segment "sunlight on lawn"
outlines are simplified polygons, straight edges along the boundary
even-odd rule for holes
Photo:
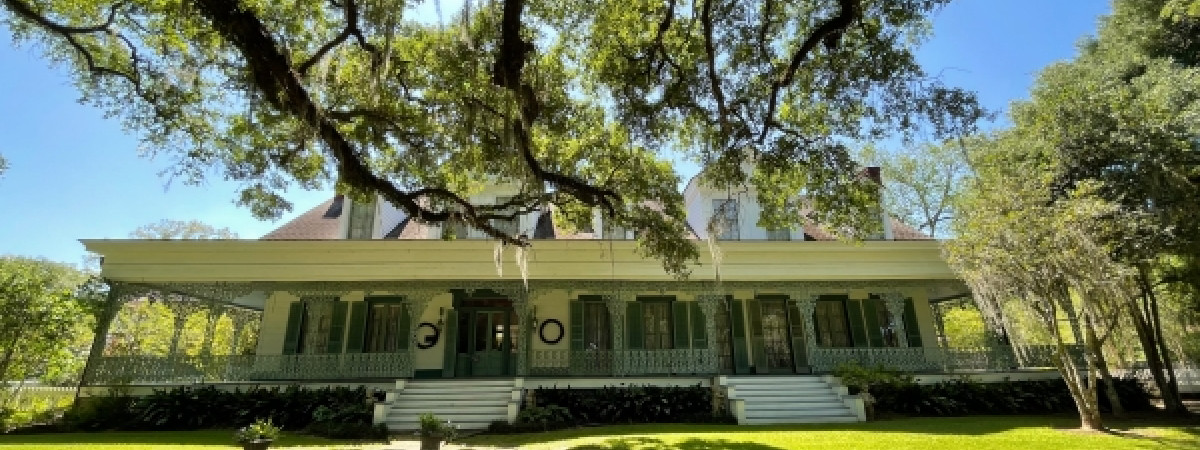
[[[688,425],[633,425],[586,428],[520,435],[478,435],[448,448],[518,448],[534,450],[707,450],[877,449],[882,450],[907,449],[934,450],[946,449],[995,450],[1024,449],[1072,450],[1168,449],[1191,450],[1200,448],[1200,421],[1133,419],[1108,422],[1115,430],[1110,433],[1084,433],[1076,430],[1076,419],[1065,416],[983,416],[944,418],[906,418],[865,423],[774,426]],[[69,449],[127,450],[173,449],[235,449],[230,430],[203,430],[180,432],[119,432],[0,436],[0,450],[46,450]],[[288,434],[272,448],[346,450],[416,449],[415,441],[390,445],[364,444]]]

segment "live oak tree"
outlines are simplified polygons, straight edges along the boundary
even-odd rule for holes
[[[445,21],[415,15],[416,2],[373,0],[0,0],[0,15],[19,41],[44,43],[49,57],[72,65],[85,99],[119,116],[142,135],[148,153],[174,158],[173,175],[194,182],[216,173],[245,184],[237,200],[260,217],[276,217],[293,206],[281,195],[290,186],[317,188],[330,185],[359,198],[377,194],[422,222],[462,221],[509,245],[528,245],[527,238],[507,234],[490,222],[554,204],[561,219],[582,227],[598,208],[616,225],[637,229],[642,253],[661,259],[667,272],[682,276],[698,251],[686,238],[680,176],[668,161],[683,158],[703,163],[705,180],[719,189],[755,186],[765,209],[760,222],[775,226],[818,220],[840,230],[875,231],[868,212],[878,187],[862,179],[843,144],[910,132],[920,125],[948,135],[979,115],[974,96],[927,77],[911,51],[929,31],[929,16],[950,0],[807,0],[794,2],[713,0],[488,0],[436,6],[458,14]],[[467,198],[483,180],[517,180],[520,194],[499,205],[472,204]]]
[[[76,338],[81,334],[86,335],[88,319],[87,306],[78,294],[78,287],[87,277],[72,266],[39,259],[3,255],[0,259],[0,382],[16,381],[37,378],[52,382],[68,378],[80,368],[81,358],[86,343]]]
[[[1167,410],[1185,414],[1171,369],[1173,357],[1164,333],[1161,295],[1164,285],[1185,286],[1186,272],[1175,269],[1197,259],[1200,240],[1200,160],[1196,156],[1200,150],[1200,40],[1196,40],[1200,17],[1173,13],[1176,2],[1161,0],[1123,0],[1114,2],[1114,13],[1103,20],[1096,37],[1084,42],[1076,59],[1049,67],[1038,76],[1030,101],[1013,106],[1013,126],[971,160],[977,176],[968,181],[956,228],[959,239],[948,247],[952,262],[985,303],[1013,302],[1039,315],[1052,334],[1058,331],[1047,321],[1060,312],[1073,312],[1088,350],[1088,367],[1104,368],[1097,346],[1114,325],[1132,325]],[[1099,418],[1091,406],[1095,394],[1084,389],[1076,399],[1085,427],[1097,427]]]
[[[885,190],[883,201],[886,210],[931,236],[941,238],[947,235],[946,225],[954,216],[953,204],[965,177],[969,176],[969,166],[965,158],[965,146],[972,144],[972,138],[953,138],[941,143],[923,143],[898,150],[885,150],[871,146],[863,147],[859,153],[862,161],[881,167]]]

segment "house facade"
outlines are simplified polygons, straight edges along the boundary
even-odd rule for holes
[[[235,328],[258,325],[255,354],[226,355],[214,348],[197,357],[93,354],[84,380],[88,385],[218,382],[398,382],[396,386],[428,380],[469,383],[500,379],[611,383],[633,380],[718,383],[715,377],[826,374],[842,363],[879,364],[916,372],[937,373],[960,370],[1008,370],[1018,365],[1006,348],[952,349],[941,345],[936,304],[968,293],[941,258],[938,242],[893,219],[884,217],[883,236],[858,243],[838,242],[817,225],[798,230],[768,230],[757,226],[758,207],[751,192],[735,196],[703,187],[694,180],[684,192],[694,240],[707,240],[706,225],[715,213],[724,217],[718,266],[706,251],[688,279],[677,280],[635,251],[634,231],[606,227],[598,214],[590,230],[569,231],[555,225],[551,211],[533,212],[501,226],[533,238],[524,256],[468,229],[419,223],[384,202],[358,203],[338,195],[258,240],[171,241],[83,240],[87,249],[104,256],[103,274],[113,287],[111,309],[133,299],[151,296],[184,313],[203,308],[213,324],[222,317],[233,318]],[[500,184],[471,197],[472,202],[503,202],[516,188]]]

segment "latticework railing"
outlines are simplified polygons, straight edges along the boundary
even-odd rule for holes
[[[287,355],[173,356],[112,356],[97,358],[85,384],[94,385],[223,382],[287,380],[326,380],[372,378],[399,378],[412,376],[412,358],[408,352],[370,353]]]
[[[717,373],[717,359],[710,349],[665,349],[663,350],[539,350],[531,352],[529,360],[529,376],[629,376],[652,375],[708,375]]]
[[[829,372],[843,364],[855,364],[868,367],[881,366],[902,371],[925,372],[1002,371],[1022,369],[1043,369],[1055,367],[1055,346],[1045,345],[1029,345],[1016,348],[1003,346],[981,347],[951,347],[945,348],[929,347],[853,348],[816,348],[810,350],[809,361],[815,372]],[[1083,362],[1082,347],[1077,345],[1069,345],[1068,354],[1082,366]]]

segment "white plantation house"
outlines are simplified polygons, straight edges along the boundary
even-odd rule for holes
[[[417,412],[435,411],[471,428],[514,418],[525,388],[556,385],[701,384],[719,388],[742,423],[861,420],[860,406],[828,373],[841,363],[879,364],[931,375],[955,372],[1009,372],[1020,366],[1041,366],[1036,355],[1016,359],[1007,347],[948,348],[941,344],[937,304],[969,294],[940,256],[939,243],[898,221],[884,217],[883,236],[860,243],[839,242],[817,223],[800,230],[769,230],[756,227],[758,208],[752,192],[732,197],[692,180],[684,192],[693,239],[707,239],[706,226],[715,211],[728,216],[719,240],[722,257],[718,284],[707,255],[686,282],[665,274],[658,261],[641,258],[635,251],[634,230],[606,227],[598,214],[590,230],[568,232],[556,224],[550,211],[533,212],[504,225],[533,238],[524,276],[508,249],[498,274],[494,242],[472,230],[417,223],[385,202],[358,203],[338,195],[257,240],[170,241],[160,240],[83,240],[88,250],[104,255],[103,274],[113,287],[112,308],[151,294],[182,314],[206,307],[211,319],[229,315],[236,329],[258,323],[258,342],[253,355],[232,355],[208,345],[203,356],[93,355],[85,382],[97,390],[116,383],[140,387],[199,383],[246,384],[364,384],[387,389],[389,402],[377,407],[377,420],[396,428],[412,428]],[[503,201],[516,187],[498,183],[470,198],[474,202]]]

